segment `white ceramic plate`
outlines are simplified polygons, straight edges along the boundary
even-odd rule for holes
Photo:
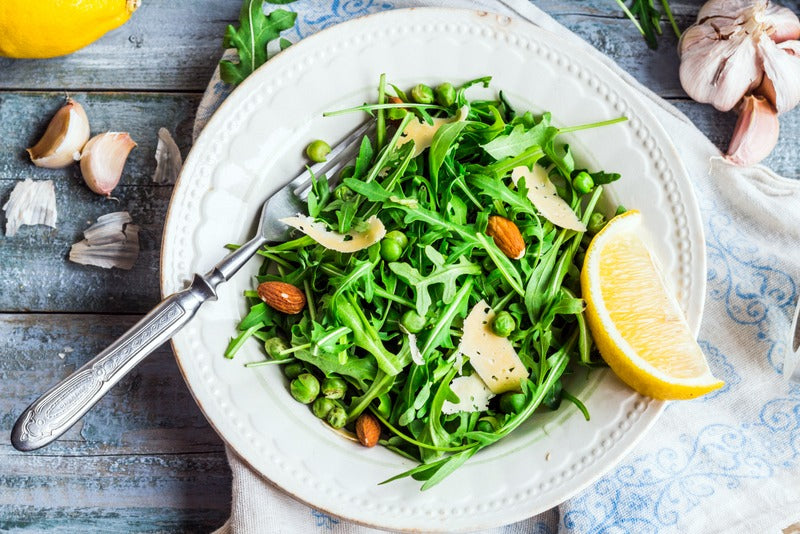
[[[589,166],[624,174],[610,189],[616,201],[641,210],[657,256],[693,328],[699,327],[705,287],[705,252],[699,211],[683,166],[666,133],[623,81],[597,60],[530,24],[493,15],[441,9],[387,11],[333,27],[298,43],[254,73],[224,103],[203,132],[189,155],[174,193],[163,239],[162,290],[166,295],[185,287],[194,272],[206,272],[224,253],[223,244],[244,241],[251,235],[261,202],[304,166],[303,147],[315,137],[335,141],[365,118],[354,115],[323,119],[320,113],[373,100],[380,72],[402,88],[421,82],[460,81],[491,74],[493,90],[502,89],[520,109],[551,110],[558,125],[574,125],[626,115],[631,119],[620,125],[577,133],[569,140]],[[246,308],[241,291],[252,287],[259,261],[255,260],[221,290],[218,302],[207,304],[173,342],[179,365],[201,409],[225,441],[256,470],[295,497],[332,514],[382,528],[434,531],[473,530],[517,521],[561,503],[613,467],[655,421],[664,404],[635,394],[606,370],[577,378],[572,387],[586,403],[592,417],[589,423],[567,402],[559,412],[539,415],[503,441],[483,451],[438,486],[421,494],[418,482],[406,479],[379,487],[377,483],[411,467],[412,463],[380,447],[367,450],[331,432],[288,394],[285,380],[277,367],[246,369],[242,363],[263,358],[255,342],[247,345],[231,362],[221,356]]]

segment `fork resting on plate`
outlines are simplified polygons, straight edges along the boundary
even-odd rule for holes
[[[31,451],[51,443],[80,419],[101,398],[131,370],[160,345],[168,340],[190,321],[204,302],[217,299],[216,288],[234,276],[257,251],[267,243],[285,240],[291,229],[279,220],[307,210],[306,201],[312,185],[312,176],[324,174],[333,176],[354,157],[362,138],[372,126],[371,120],[357,128],[331,150],[326,161],[312,165],[267,199],[262,206],[257,232],[253,238],[231,253],[204,275],[196,274],[188,288],[166,298],[118,339],[94,358],[50,389],[34,402],[20,415],[12,431],[11,440],[14,447],[21,451]]]

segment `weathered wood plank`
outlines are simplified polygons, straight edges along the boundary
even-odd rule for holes
[[[0,231],[0,246],[3,252],[3,265],[0,269],[0,281],[7,289],[0,293],[0,311],[92,311],[142,313],[158,301],[158,262],[163,224],[172,187],[154,185],[151,181],[155,166],[154,157],[158,128],[163,126],[172,131],[185,156],[188,151],[194,114],[199,96],[183,94],[115,93],[77,93],[73,96],[85,106],[93,131],[128,131],[139,146],[131,152],[120,184],[114,193],[119,202],[93,194],[84,184],[77,164],[65,169],[42,169],[31,164],[24,148],[34,143],[44,130],[53,112],[63,104],[63,93],[0,93],[0,133],[5,149],[0,152],[0,202],[4,203],[18,181],[26,178],[54,180],[59,215],[56,230],[44,227],[23,227],[15,237],[7,237]],[[132,271],[110,270],[73,264],[67,261],[70,246],[82,238],[82,232],[101,214],[127,209],[140,227],[140,257]],[[5,215],[0,211],[0,224],[5,227]]]
[[[202,509],[196,510],[161,508],[153,508],[117,509],[104,507],[55,508],[33,505],[6,507],[0,520],[0,529],[4,532],[39,532],[71,534],[78,532],[82,534],[175,533],[199,533],[210,532],[220,527],[226,519],[229,512],[215,509]]]
[[[168,345],[157,350],[93,408],[81,422],[51,446],[29,453],[18,453],[6,441],[0,445],[0,529],[29,528],[39,531],[59,528],[74,532],[195,531],[208,531],[224,522],[230,500],[230,477],[222,443],[201,415],[180,375]],[[78,367],[134,323],[137,316],[0,314],[0,369],[4,395],[0,396],[0,427],[9,430],[20,412],[42,391]]]

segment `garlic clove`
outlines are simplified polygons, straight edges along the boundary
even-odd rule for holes
[[[759,39],[757,46],[764,71],[764,76],[770,80],[765,83],[765,93],[773,103],[778,113],[783,113],[792,109],[800,102],[800,55],[795,55],[796,51],[800,53],[800,45],[796,48],[791,44],[797,41],[789,41],[778,44],[763,34]]]
[[[745,94],[758,86],[762,78],[757,59],[755,48],[740,35],[732,35],[727,39],[720,39],[711,26],[703,24],[690,27],[685,33],[681,43],[681,62],[679,72],[681,85],[690,97],[698,102],[711,104],[720,111],[727,111],[733,108]]]
[[[790,40],[795,40],[800,39],[800,19],[789,9],[772,4],[766,9],[764,19],[765,23],[769,27],[767,31],[771,39],[777,43],[779,43]]]
[[[62,168],[69,165],[79,158],[80,152],[89,138],[90,130],[88,118],[82,106],[71,98],[58,110],[51,120],[42,138],[33,147],[26,149],[32,162],[39,167],[52,168]]]
[[[94,192],[108,197],[120,180],[128,155],[133,148],[137,146],[128,133],[114,132],[106,132],[95,136],[87,142],[81,154],[80,161],[81,172],[88,187]]]
[[[749,166],[758,163],[768,156],[777,143],[779,134],[779,124],[777,112],[767,100],[759,96],[748,95],[743,100],[739,115],[726,157],[730,161],[738,165]]]

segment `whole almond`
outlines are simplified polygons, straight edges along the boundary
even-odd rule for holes
[[[493,237],[494,242],[497,246],[507,257],[517,260],[524,256],[526,246],[520,231],[514,222],[501,216],[495,215],[489,216],[486,234]]]
[[[356,434],[361,444],[366,447],[372,447],[376,445],[380,437],[381,431],[380,423],[376,417],[369,413],[363,413],[357,418],[355,426]]]
[[[258,295],[267,305],[280,312],[291,315],[300,313],[306,305],[306,299],[305,295],[300,289],[293,285],[287,283],[276,281],[268,281],[260,284],[257,289]]]

